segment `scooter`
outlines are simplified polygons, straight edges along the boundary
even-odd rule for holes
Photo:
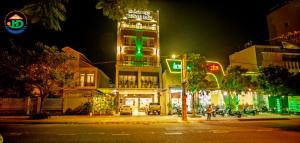
[[[228,109],[227,114],[227,115],[232,116],[238,116],[236,117],[241,118],[241,114],[242,115],[239,111],[233,111],[230,109]]]

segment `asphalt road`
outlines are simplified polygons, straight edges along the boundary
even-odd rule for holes
[[[2,135],[5,143],[74,143],[78,142],[89,143],[103,142],[104,143],[161,143],[224,143],[251,143],[255,142],[264,143],[299,143],[300,135],[300,119],[295,119],[293,120],[263,121],[207,121],[196,123],[185,123],[135,124],[8,124],[0,124],[0,132]]]

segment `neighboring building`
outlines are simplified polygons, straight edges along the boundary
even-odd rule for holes
[[[161,101],[164,101],[165,104],[166,102],[166,106],[162,108],[162,111],[166,113],[171,114],[177,112],[177,107],[181,107],[182,103],[182,98],[181,70],[181,61],[176,59],[168,59],[166,60],[168,68],[168,69],[164,71],[162,75],[163,83],[163,92],[162,96]],[[195,98],[196,105],[200,105],[204,107],[205,107],[210,104],[212,104],[220,106],[224,106],[224,103],[221,91],[219,89],[219,85],[222,79],[223,79],[224,73],[222,65],[218,62],[214,61],[207,61],[207,75],[206,79],[213,82],[213,88],[206,90],[210,92],[203,91],[199,91]],[[192,112],[192,96],[187,91],[187,112],[190,113]],[[195,107],[198,108],[200,107]]]
[[[293,44],[295,44],[299,45],[300,43],[300,1],[298,0],[289,0],[283,5],[275,9],[269,14],[267,16],[268,27],[269,33],[269,38],[271,39],[271,43],[273,44],[277,44],[281,42],[282,41],[287,41]]]
[[[143,11],[129,10],[128,15],[118,22],[117,33],[117,52],[116,59],[117,57],[116,70],[116,80],[115,82],[118,93],[119,93],[120,105],[129,105],[133,107],[134,113],[143,112],[146,106],[151,102],[159,102],[159,94],[161,87],[161,72],[160,57],[159,34],[159,13],[157,10],[156,12],[147,10]]]
[[[63,94],[64,102],[64,111],[69,108],[73,109],[84,103],[89,101],[91,97],[99,93],[99,88],[107,88],[110,86],[109,82],[109,78],[103,71],[92,65],[91,61],[85,56],[81,53],[69,47],[64,47],[63,51],[75,58],[74,59],[69,61],[67,64],[73,74],[73,78],[71,82],[67,85],[64,88]]]
[[[281,66],[286,68],[291,72],[300,72],[300,49],[290,49],[284,48],[280,46],[262,45],[254,45],[234,53],[229,56],[230,66],[240,65],[243,68],[248,69],[248,71],[253,72],[257,72],[259,67],[262,66],[276,65]]]

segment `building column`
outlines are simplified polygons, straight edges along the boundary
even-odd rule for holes
[[[138,70],[138,80],[137,78],[138,82],[138,88],[141,88],[141,70]]]
[[[115,88],[118,89],[119,87],[119,70],[117,64],[116,66],[116,71],[115,84]]]

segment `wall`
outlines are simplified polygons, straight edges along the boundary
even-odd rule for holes
[[[258,67],[257,68],[256,51],[255,46],[251,46],[238,52],[234,52],[236,53],[230,55],[229,58],[230,62],[230,66],[234,66],[239,65],[243,68],[245,68],[249,70],[250,71],[257,71]]]
[[[268,15],[267,18],[269,34],[270,39],[279,36],[288,32],[290,32],[300,30],[300,1],[298,0],[291,0],[285,5],[277,9]]]

